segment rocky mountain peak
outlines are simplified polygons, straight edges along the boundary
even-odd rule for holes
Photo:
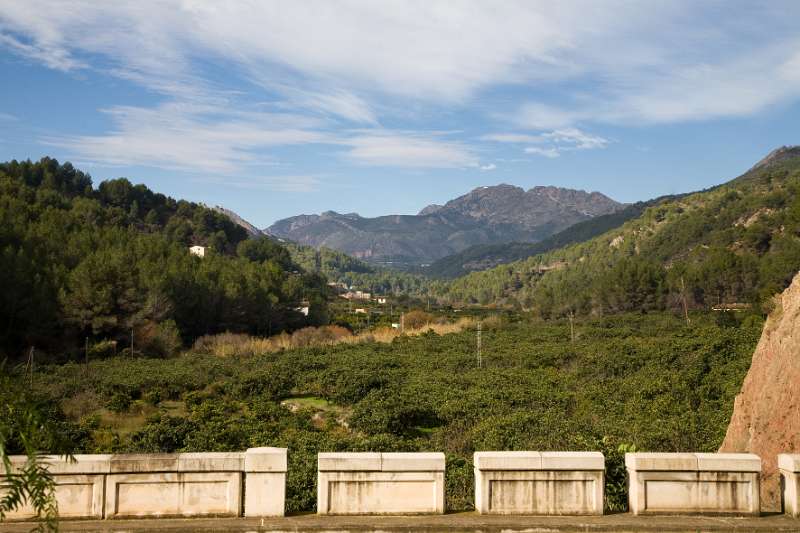
[[[423,209],[416,215],[389,215],[372,218],[362,217],[354,213],[344,214],[328,211],[318,215],[303,215],[278,221],[266,230],[270,234],[316,247],[324,246],[375,261],[401,261],[414,264],[425,263],[462,250],[476,244],[511,242],[537,242],[567,227],[595,216],[614,212],[624,206],[601,194],[556,187],[537,187],[527,191],[510,183],[491,186],[479,187],[442,205],[432,204]]]
[[[750,171],[770,166],[784,161],[789,159],[800,158],[800,146],[783,146],[772,151],[765,157],[755,164]]]

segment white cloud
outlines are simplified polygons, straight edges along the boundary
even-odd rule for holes
[[[599,149],[606,148],[611,141],[605,138],[587,133],[579,129],[570,127],[537,134],[500,133],[485,135],[481,139],[503,143],[545,145],[525,148],[526,153],[535,154],[551,158],[559,157],[562,152],[580,150]]]
[[[609,144],[609,140],[599,136],[588,134],[576,128],[565,128],[542,134],[541,137],[561,147],[562,150],[569,149],[581,150],[590,149],[604,148]]]
[[[16,121],[20,119],[14,115],[9,113],[1,112],[0,113],[0,121]]]
[[[478,165],[478,160],[468,147],[459,142],[443,140],[435,136],[401,132],[368,132],[342,141],[342,143],[351,146],[350,150],[346,153],[346,157],[354,162],[365,165],[419,168],[453,168],[474,167]]]
[[[481,165],[479,170],[488,171],[494,170],[498,167],[495,164],[491,163],[489,164]]]
[[[555,148],[526,147],[524,151],[526,153],[539,155],[548,158],[556,158],[560,157],[560,149]]]
[[[244,75],[261,83],[290,85],[321,94],[308,104],[341,110],[344,115],[369,123],[370,116],[352,89],[438,101],[462,101],[481,89],[500,84],[521,84],[538,89],[564,80],[595,83],[594,100],[585,106],[548,106],[534,100],[521,108],[517,118],[535,129],[553,129],[570,126],[582,117],[622,115],[630,102],[630,115],[657,120],[689,118],[706,103],[719,115],[732,112],[726,101],[745,97],[744,113],[800,93],[798,86],[779,88],[774,86],[793,78],[790,59],[798,53],[796,25],[800,3],[776,1],[767,6],[737,5],[737,9],[721,10],[713,3],[699,4],[690,0],[661,3],[608,0],[602,3],[579,0],[552,3],[511,0],[504,2],[407,0],[285,1],[240,2],[186,1],[91,2],[84,0],[28,0],[0,5],[1,41],[13,50],[65,71],[85,66],[82,54],[100,54],[122,71],[163,90],[164,80],[194,81],[193,58],[201,57],[240,67]],[[668,103],[689,97],[688,111],[674,113]],[[574,86],[565,95],[581,98]],[[757,81],[749,74],[762,74]]]
[[[287,102],[280,105],[287,108],[318,112],[325,115],[340,117],[352,122],[373,125],[378,125],[378,121],[371,107],[365,100],[350,92],[342,90],[333,90],[329,92],[310,91],[291,87],[283,87],[279,89],[287,98]]]
[[[481,137],[482,140],[506,143],[538,143],[543,141],[542,135],[537,135],[513,133],[497,133],[495,134],[489,134]]]
[[[167,100],[152,108],[112,107],[113,128],[104,135],[60,136],[47,140],[87,159],[112,164],[141,164],[229,173],[269,160],[268,147],[321,142],[349,146],[348,159],[363,164],[442,168],[479,166],[471,147],[430,134],[382,130],[383,117],[417,113],[416,120],[430,120],[436,105],[460,112],[480,96],[481,112],[516,128],[541,133],[502,133],[484,136],[484,140],[527,144],[526,152],[554,158],[565,151],[605,148],[609,140],[584,133],[598,124],[668,123],[752,115],[800,97],[800,41],[796,22],[800,17],[800,2],[790,0],[728,6],[684,0],[655,3],[624,0],[551,2],[462,0],[381,0],[218,2],[211,0],[140,0],[132,3],[82,0],[29,0],[0,2],[0,47],[53,69],[71,71],[99,70],[145,87]],[[372,132],[330,134],[343,121],[375,128]],[[251,113],[254,99],[293,117],[282,122],[273,113]],[[326,124],[301,124],[300,114],[316,116]],[[209,106],[211,112],[179,106]]]
[[[106,165],[138,165],[208,173],[241,173],[248,166],[270,164],[269,159],[261,156],[259,150],[266,147],[325,142],[329,140],[325,134],[310,128],[315,124],[307,119],[290,115],[259,113],[237,113],[226,109],[192,104],[168,103],[154,109],[120,106],[105,111],[112,119],[115,125],[113,130],[103,135],[57,136],[46,138],[47,143],[67,149],[70,153],[85,161]]]

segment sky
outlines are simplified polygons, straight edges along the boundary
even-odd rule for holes
[[[508,183],[527,188],[547,184],[600,192],[625,203],[700,189],[735,178],[776,147],[800,143],[800,2],[796,1],[674,0],[667,2],[616,0],[542,2],[525,0],[373,0],[199,1],[0,0],[0,160],[56,157],[90,173],[95,183],[120,176],[177,198],[226,206],[261,228],[288,216],[333,210],[370,216],[415,213],[430,203],[442,203],[479,186]]]

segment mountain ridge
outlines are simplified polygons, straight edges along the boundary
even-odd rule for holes
[[[500,185],[479,187],[442,205],[434,204],[428,205],[415,215],[387,215],[369,218],[353,213],[341,214],[331,211],[309,215],[304,214],[279,220],[263,231],[268,234],[306,245],[335,249],[361,259],[377,262],[427,263],[477,244],[511,242],[538,242],[576,223],[622,209],[626,206],[600,193],[549,186],[538,186],[527,190],[508,184]]]
[[[773,151],[741,175],[724,183],[646,208],[640,216],[589,240],[458,278],[442,288],[439,297],[454,303],[504,303],[534,310],[544,317],[563,316],[573,313],[604,314],[631,310],[670,309],[683,313],[688,308],[708,309],[715,306],[723,310],[731,306],[757,309],[768,305],[772,295],[783,290],[800,267],[800,147],[782,147]]]

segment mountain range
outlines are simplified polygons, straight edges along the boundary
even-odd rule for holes
[[[413,265],[426,264],[477,245],[515,242],[532,243],[541,241],[577,223],[619,211],[626,206],[598,192],[591,192],[548,186],[540,186],[527,190],[511,185],[500,185],[477,188],[442,205],[429,205],[415,215],[391,215],[369,218],[354,213],[342,214],[332,211],[311,215],[301,215],[280,220],[265,230],[267,234],[317,248],[327,247],[370,262]]]
[[[744,309],[770,309],[772,296],[786,288],[800,267],[800,146],[784,146],[773,151],[741,176],[709,189],[646,203],[640,214],[599,235],[494,268],[462,276],[446,285],[440,296],[448,301],[499,305],[505,303],[535,310],[544,317],[567,315],[571,313],[601,314],[632,310],[669,308],[685,313],[687,308]]]

